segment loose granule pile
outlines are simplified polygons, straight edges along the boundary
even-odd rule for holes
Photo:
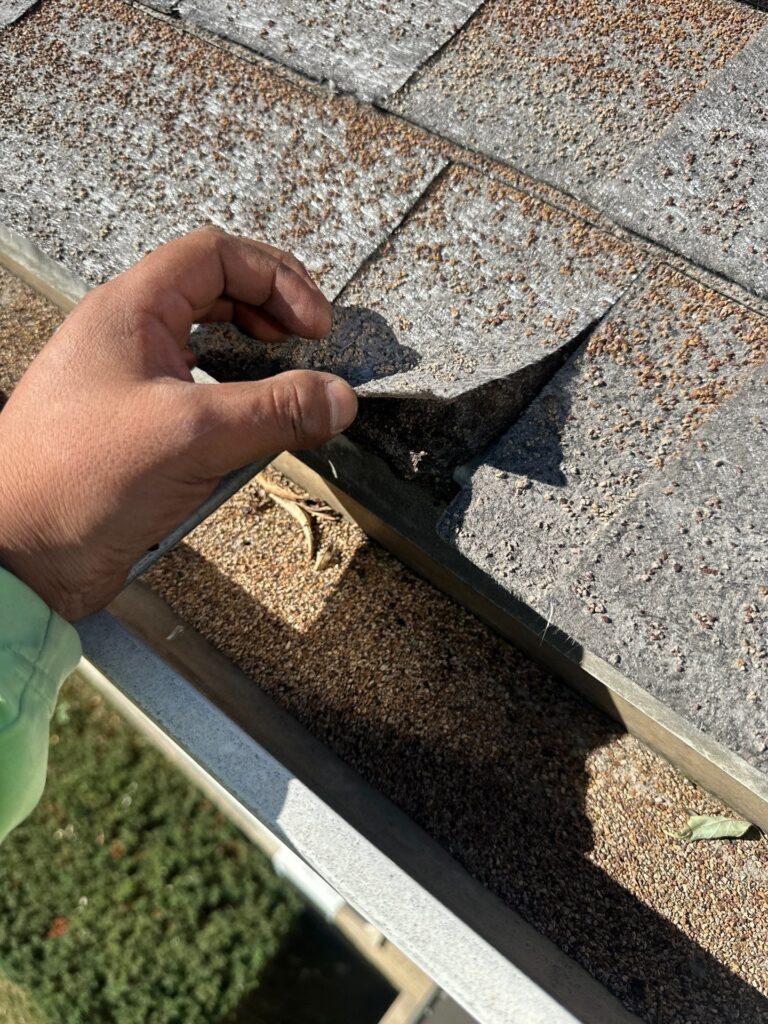
[[[439,840],[474,875],[586,967],[647,1021],[698,1024],[727,1020],[753,1024],[768,1012],[768,842],[681,845],[665,834],[684,825],[688,812],[730,813],[666,763],[529,661],[343,520],[315,524],[329,567],[319,572],[307,558],[299,525],[252,484],[195,532],[188,543],[158,565],[149,581],[167,601],[314,733]]]

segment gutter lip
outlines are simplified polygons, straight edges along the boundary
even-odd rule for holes
[[[243,810],[272,833],[481,1024],[638,1024],[638,1019],[585,970],[467,874],[434,840],[334,755],[211,647],[212,667],[228,673],[224,688],[235,698],[233,679],[248,687],[261,735],[256,739],[186,677],[126,629],[107,611],[78,622],[89,679],[94,672],[147,720],[147,728],[161,734],[229,794]],[[164,602],[140,583],[124,592],[119,601],[142,601],[142,592],[154,599],[148,615],[161,633],[157,610]],[[343,814],[344,804],[364,810],[365,834]],[[450,893],[451,899],[442,899],[423,885],[409,869],[415,864],[433,887]],[[275,754],[275,745],[287,747],[291,760],[304,762],[300,774]],[[173,642],[208,643],[187,627]],[[481,930],[464,920],[467,916],[481,917]]]

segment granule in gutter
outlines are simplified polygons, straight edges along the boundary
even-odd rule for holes
[[[336,553],[333,565],[319,573],[307,559],[299,526],[252,484],[195,532],[189,542],[157,566],[148,580],[170,605],[332,749],[429,832],[478,879],[589,970],[645,1020],[657,1024],[755,1023],[768,1013],[768,974],[763,953],[768,947],[768,842],[680,845],[665,834],[684,825],[689,807],[700,813],[730,813],[662,760],[531,662],[343,520],[317,523],[321,546]]]

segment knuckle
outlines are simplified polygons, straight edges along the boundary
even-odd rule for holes
[[[217,245],[227,238],[227,232],[216,224],[208,223],[199,228],[198,232],[201,237],[212,244]]]
[[[299,448],[310,446],[327,434],[327,417],[326,404],[319,393],[317,384],[288,373],[280,382],[279,388],[273,393],[276,403],[275,414],[282,431],[289,440],[292,446]]]
[[[277,250],[274,255],[276,261],[280,268],[284,270],[286,269],[300,274],[304,270],[303,265],[292,253],[282,250]]]

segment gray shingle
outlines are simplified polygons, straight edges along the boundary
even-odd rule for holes
[[[0,0],[0,29],[8,26],[19,18],[26,11],[33,6],[36,0]]]
[[[253,375],[290,367],[322,368],[343,374],[366,398],[355,436],[380,450],[407,474],[451,468],[497,436],[532,398],[560,364],[583,331],[604,315],[631,281],[637,267],[633,248],[546,204],[466,168],[453,165],[375,259],[368,264],[339,298],[336,329],[326,342],[271,346],[258,353],[246,342],[226,349],[218,342],[220,356],[210,369],[218,377]]]
[[[583,561],[576,574],[583,605],[598,603],[607,610],[604,615],[582,615],[574,621],[574,631],[593,650],[612,661],[662,701],[752,763],[768,772],[768,451],[768,374],[763,366],[706,426],[688,453],[644,489],[626,513],[625,521],[607,530],[593,556]]]
[[[602,549],[607,528],[621,534],[628,507],[644,485],[657,497],[677,457],[693,447],[701,427],[768,354],[768,321],[661,265],[633,287],[591,337],[587,345],[564,366],[472,476],[471,483],[451,505],[440,526],[441,534],[491,577],[569,633],[575,631],[574,608],[582,609],[572,594],[576,576]],[[660,500],[659,515],[665,516],[666,498]],[[594,615],[606,614],[596,601]]]
[[[51,0],[4,34],[0,53],[0,203],[2,221],[93,284],[125,268],[148,249],[207,220],[243,234],[257,236],[297,252],[319,274],[324,287],[333,295],[391,230],[444,162],[416,130],[356,106],[351,100],[303,90],[262,63],[239,60],[129,5],[108,0],[97,5],[76,0]]]
[[[623,223],[695,261],[734,280],[763,297],[768,297],[768,223],[765,216],[768,194],[768,28],[726,66],[725,70],[679,114],[662,138],[640,153],[636,161],[602,191],[599,203]]]
[[[564,0],[554,2],[489,0],[477,16],[390,103],[391,108],[461,143],[507,161],[527,173],[588,199],[603,176],[620,171],[642,146],[655,139],[698,90],[767,23],[765,15],[727,0],[708,0],[692,5],[686,0],[586,0],[577,4]]]
[[[318,80],[327,80],[368,100],[384,97],[394,92],[442,45],[453,35],[480,4],[481,0],[330,0],[146,0],[148,5],[169,13],[173,11],[185,20],[252,49]]]

